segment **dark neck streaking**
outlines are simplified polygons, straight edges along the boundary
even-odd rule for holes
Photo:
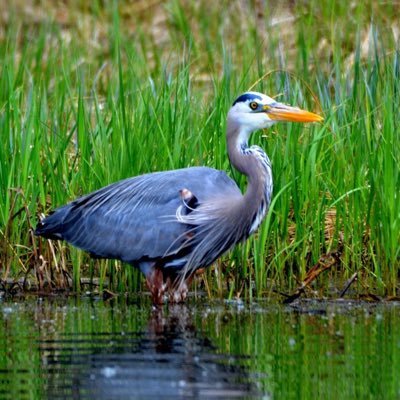
[[[272,192],[272,172],[270,160],[262,148],[258,146],[248,146],[247,137],[246,135],[237,134],[235,135],[230,132],[227,137],[228,152],[229,158],[234,168],[246,176],[248,180],[247,188],[243,198],[243,210],[248,217],[250,224],[249,233],[252,233],[259,226],[267,211],[271,200]]]

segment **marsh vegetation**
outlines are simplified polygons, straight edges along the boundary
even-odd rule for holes
[[[1,2],[0,57],[0,264],[3,289],[15,282],[44,290],[62,289],[125,292],[145,289],[138,271],[114,261],[96,260],[66,244],[36,239],[31,231],[41,215],[81,195],[118,180],[143,173],[199,165],[204,165],[226,170],[245,188],[246,181],[230,168],[225,149],[225,118],[228,109],[236,95],[250,88],[267,93],[282,101],[324,114],[324,124],[305,127],[287,123],[255,136],[253,141],[266,149],[274,165],[274,197],[268,217],[255,235],[196,278],[195,289],[213,296],[257,298],[268,295],[273,288],[290,289],[303,279],[309,268],[335,255],[328,276],[318,282],[319,294],[328,294],[329,278],[346,279],[358,271],[358,293],[367,292],[388,296],[397,295],[400,260],[400,135],[399,123],[400,93],[399,7],[393,2],[339,2],[323,1],[251,2],[168,1],[104,2],[67,1],[63,3],[19,1]]]

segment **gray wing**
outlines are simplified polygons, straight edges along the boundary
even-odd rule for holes
[[[216,197],[225,197],[228,203],[230,197],[241,196],[241,192],[233,180],[222,171],[204,167],[195,167],[177,170],[147,174],[117,182],[85,196],[57,209],[37,226],[35,234],[54,239],[63,239],[99,257],[120,259],[130,263],[141,260],[162,258],[176,253],[181,246],[189,227],[177,221],[175,212],[183,204],[180,195],[182,189],[189,189],[200,204]]]

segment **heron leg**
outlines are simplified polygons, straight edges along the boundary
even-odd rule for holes
[[[156,266],[157,267],[152,268],[146,276],[146,281],[147,285],[152,297],[153,303],[157,305],[160,305],[164,303],[164,296],[166,289],[166,285],[164,281],[164,275],[162,269]]]

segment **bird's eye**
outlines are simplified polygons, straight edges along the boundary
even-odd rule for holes
[[[256,110],[258,107],[258,103],[253,101],[252,103],[251,101],[249,105],[252,110]]]

